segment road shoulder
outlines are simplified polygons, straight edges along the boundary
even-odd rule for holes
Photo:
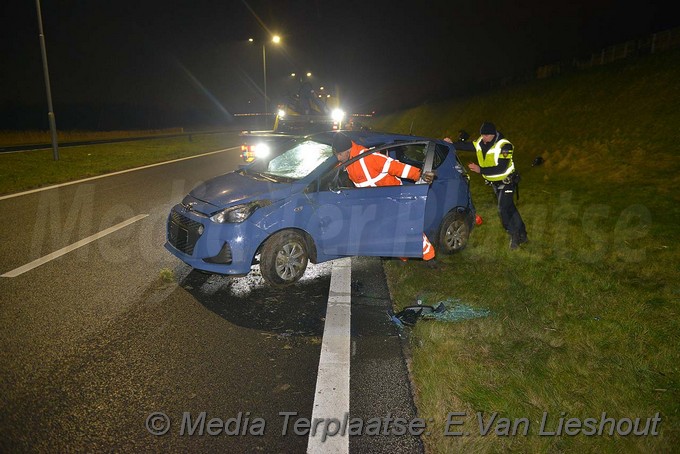
[[[392,305],[381,258],[357,257],[352,259],[352,340],[351,351],[352,359],[350,395],[350,417],[362,419],[365,425],[372,418],[401,418],[409,423],[418,417],[414,400],[404,347],[404,343],[397,328],[390,320],[386,312]],[[411,436],[407,430],[405,435],[373,435],[350,438],[350,452],[423,453],[423,445],[419,436]]]

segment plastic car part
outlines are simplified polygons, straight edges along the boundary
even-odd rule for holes
[[[229,243],[225,242],[217,255],[213,257],[204,258],[203,261],[207,263],[224,264],[232,264],[232,251]]]
[[[275,287],[284,287],[292,284],[296,282],[304,275],[308,262],[308,254],[306,242],[302,235],[294,231],[287,230],[276,233],[266,240],[261,250],[260,257],[260,269],[262,276],[266,282]]]
[[[445,254],[451,254],[464,249],[468,242],[470,232],[470,228],[467,222],[465,213],[453,211],[447,214],[442,221],[439,234],[439,248],[436,250]]]

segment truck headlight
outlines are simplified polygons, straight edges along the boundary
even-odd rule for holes
[[[217,212],[210,217],[211,221],[218,223],[241,223],[250,217],[254,211],[261,207],[263,207],[271,204],[271,201],[267,200],[260,200],[258,201],[251,202],[230,207]]]
[[[335,121],[340,122],[344,119],[345,113],[343,110],[339,109],[334,109],[331,114],[332,119]]]

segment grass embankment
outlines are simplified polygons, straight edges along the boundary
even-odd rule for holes
[[[456,137],[458,129],[467,129],[475,138],[481,121],[492,120],[516,146],[515,160],[523,176],[519,209],[527,225],[530,242],[517,251],[508,251],[508,235],[502,230],[491,193],[476,173],[472,177],[473,198],[484,223],[474,229],[468,248],[456,255],[441,258],[443,269],[435,272],[416,261],[404,265],[392,260],[385,265],[397,308],[413,304],[417,294],[426,291],[426,304],[453,297],[474,307],[491,309],[492,317],[456,323],[419,321],[411,332],[412,370],[420,416],[435,421],[425,441],[428,452],[677,452],[680,445],[680,263],[677,239],[680,235],[678,135],[680,122],[680,55],[677,51],[497,91],[475,98],[425,106],[374,121],[373,129],[408,132],[413,120],[415,135]],[[641,418],[641,431],[647,419],[660,412],[659,436],[609,435],[610,422],[599,435],[538,436],[543,413],[548,412],[547,430],[555,432],[560,418],[597,418],[596,430],[605,411],[608,418]],[[481,437],[476,412],[484,412],[485,425],[494,411],[501,418],[528,418],[528,437],[522,424],[516,436],[496,436],[493,431]],[[470,436],[444,436],[444,422],[451,411],[468,412],[465,426],[451,426],[451,431],[470,432]],[[544,156],[545,165],[530,167],[535,156]],[[460,153],[464,162],[474,159],[471,153]]]
[[[51,149],[12,153],[0,153],[0,194],[11,193],[38,187],[65,182],[145,165],[194,155],[233,146],[238,133],[233,132],[220,134],[198,134],[169,138],[152,138],[144,140],[115,143],[64,147],[59,148],[59,160],[54,162]]]

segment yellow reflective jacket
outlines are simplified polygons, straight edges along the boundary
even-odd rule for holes
[[[503,147],[507,145],[513,146],[507,139],[502,138],[496,141],[484,155],[481,145],[482,138],[481,136],[473,142],[475,149],[482,176],[487,180],[492,182],[501,181],[511,174],[515,171],[512,155],[513,151],[512,149],[503,152]]]

